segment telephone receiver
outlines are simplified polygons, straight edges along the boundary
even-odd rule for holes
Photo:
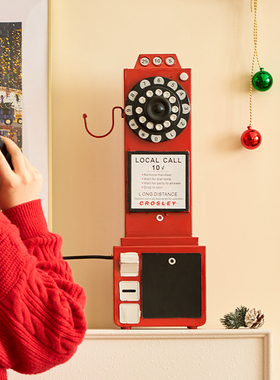
[[[1,150],[3,154],[10,166],[13,171],[14,168],[12,162],[10,153],[8,152],[5,144],[1,138],[0,139],[0,150]]]

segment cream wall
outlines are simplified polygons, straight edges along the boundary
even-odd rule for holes
[[[52,32],[52,92],[53,230],[64,237],[63,255],[112,254],[112,246],[120,244],[120,238],[124,236],[123,121],[117,114],[115,131],[105,139],[93,139],[84,131],[82,114],[87,112],[89,128],[96,134],[104,134],[111,127],[111,109],[117,105],[123,106],[123,68],[133,68],[139,53],[176,53],[182,67],[192,67],[193,204],[193,232],[207,248],[207,329],[220,328],[219,318],[241,305],[263,309],[266,315],[265,328],[273,330],[274,348],[274,379],[280,378],[280,364],[276,362],[280,353],[279,296],[280,241],[279,237],[280,217],[279,187],[280,157],[279,151],[280,131],[279,124],[279,71],[280,57],[279,48],[280,26],[279,22],[280,4],[272,0],[259,1],[258,11],[259,35],[259,54],[261,65],[273,75],[275,85],[266,93],[253,93],[253,126],[261,132],[263,139],[262,145],[255,151],[245,150],[240,143],[240,136],[249,123],[249,79],[253,49],[252,33],[253,21],[249,0],[152,0],[130,1],[97,0],[93,1],[53,0],[51,16]],[[85,288],[88,298],[86,309],[89,327],[95,329],[114,328],[112,301],[112,262],[103,260],[82,260],[70,263],[76,280]]]

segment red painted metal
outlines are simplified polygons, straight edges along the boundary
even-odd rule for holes
[[[139,252],[139,258],[141,258],[141,254],[146,252],[151,253],[200,253],[202,261],[201,273],[202,283],[202,313],[200,318],[144,318],[140,317],[140,321],[137,325],[137,327],[151,327],[178,326],[192,328],[200,326],[204,324],[206,320],[206,299],[205,260],[205,246],[159,246],[138,246],[114,247],[114,286],[114,318],[115,324],[123,328],[136,327],[134,324],[124,324],[120,323],[119,306],[121,302],[119,298],[119,282],[124,280],[120,275],[120,269],[119,264],[121,252],[129,252],[134,251]],[[141,270],[137,277],[126,277],[125,281],[138,281],[141,285]],[[136,302],[141,308],[141,289],[140,292],[140,300]]]
[[[189,212],[177,213],[165,213],[166,216],[163,221],[159,224],[156,219],[158,212],[142,213],[130,213],[128,210],[128,204],[126,201],[125,220],[125,233],[127,237],[138,236],[138,237],[153,236],[192,236],[192,207],[191,184],[191,114],[187,126],[183,132],[173,140],[163,142],[156,144],[140,139],[130,128],[125,120],[125,173],[126,187],[125,196],[127,202],[128,196],[128,162],[127,151],[151,151],[156,152],[181,151],[185,151],[189,152],[189,176],[190,180],[189,187],[190,194],[189,199],[190,208]],[[134,69],[124,69],[124,102],[130,90],[141,80],[152,76],[160,76],[167,77],[179,83],[186,91],[191,103],[191,69],[182,69],[175,54],[164,54],[160,56],[164,62],[167,57],[173,57],[175,61],[174,66],[170,67],[163,63],[160,67],[155,67],[152,63],[153,59],[159,55],[152,54],[150,55],[140,55]],[[148,57],[151,63],[146,67],[141,66],[140,61],[143,56]],[[184,82],[180,80],[180,75],[182,71],[186,72],[189,76],[188,80]]]
[[[125,171],[125,237],[121,239],[121,246],[114,247],[114,319],[116,324],[123,328],[137,327],[186,326],[190,328],[195,328],[204,324],[206,319],[206,291],[205,268],[205,246],[198,246],[198,238],[192,236],[192,210],[191,171],[191,114],[186,127],[175,139],[162,142],[156,144],[142,139],[130,128],[125,118],[124,121]],[[202,313],[200,318],[143,318],[141,313],[139,324],[120,323],[119,309],[121,302],[119,292],[119,282],[124,281],[139,281],[140,287],[140,300],[131,303],[138,303],[141,310],[141,253],[199,253],[201,257],[201,284],[202,288],[201,295],[202,302],[201,307]],[[159,211],[145,212],[130,212],[128,205],[129,190],[128,159],[128,152],[188,152],[189,156],[189,200],[189,210],[178,212]],[[150,77],[159,76],[171,79],[180,84],[187,93],[191,104],[191,70],[187,68],[182,69],[175,54],[141,54],[138,58],[134,69],[124,69],[124,103],[132,88],[143,79]],[[135,252],[139,255],[140,269],[137,277],[120,277],[120,253]],[[171,65],[166,64],[166,59],[171,57],[175,62]],[[179,79],[182,72],[187,74],[188,80]],[[158,57],[162,58],[160,64],[155,65],[153,61]],[[148,64],[144,66],[140,63],[143,58],[147,59]],[[159,222],[156,217],[160,214],[164,218]]]

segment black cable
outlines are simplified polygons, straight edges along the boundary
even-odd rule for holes
[[[83,259],[101,259],[110,260],[114,258],[111,256],[95,255],[82,255],[80,256],[64,256],[63,259],[66,260]]]

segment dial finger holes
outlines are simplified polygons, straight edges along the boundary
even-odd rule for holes
[[[167,98],[167,100],[170,96],[171,95],[169,91],[165,91],[163,94],[164,98]]]
[[[179,135],[183,131],[187,124],[189,119],[190,107],[188,96],[184,88],[178,83],[170,78],[158,76],[141,79],[128,93],[125,106],[125,117],[130,128],[142,139],[155,143],[161,142],[173,139]]]
[[[144,124],[146,121],[147,120],[146,117],[142,116],[139,118],[140,123]]]
[[[161,124],[156,124],[155,128],[156,128],[157,131],[161,131],[163,129],[163,125]]]
[[[139,99],[139,103],[141,104],[145,104],[146,100],[147,99],[143,96],[142,95]]]

